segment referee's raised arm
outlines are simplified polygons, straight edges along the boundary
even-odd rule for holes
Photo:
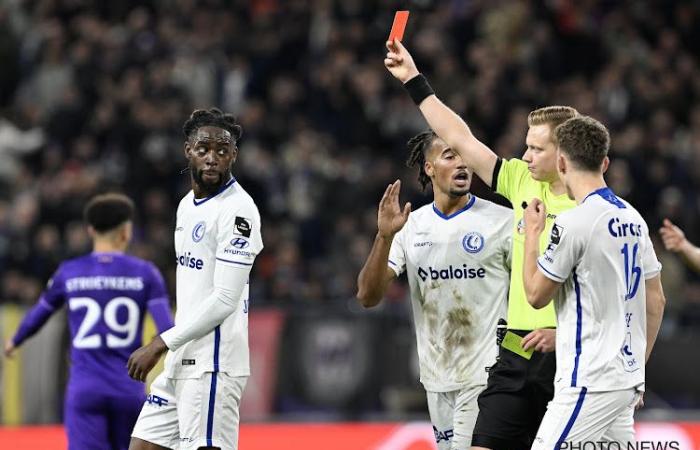
[[[464,120],[441,101],[435,94],[424,75],[419,72],[411,55],[399,40],[388,41],[386,45],[388,50],[384,63],[388,71],[403,84],[414,102],[419,108],[430,127],[447,145],[457,152],[467,166],[471,168],[489,187],[493,186],[492,179],[498,157],[490,148],[476,138]]]

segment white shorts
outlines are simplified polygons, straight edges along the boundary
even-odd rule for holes
[[[212,446],[227,450],[238,448],[239,408],[247,377],[232,377],[225,373],[215,373],[207,372],[197,379],[171,379],[162,374],[155,378],[131,436],[171,449],[188,450],[206,446]]]
[[[634,421],[633,416],[635,407],[642,394],[634,389],[603,392],[587,392],[586,388],[570,387],[557,392],[548,405],[547,411],[538,430],[532,450],[550,450],[557,447],[563,450],[575,448],[584,448],[586,442],[618,442],[626,449],[629,442],[634,443]]]
[[[429,412],[437,445],[439,450],[460,449],[468,449],[471,445],[472,435],[478,413],[478,405],[477,400],[480,393],[485,389],[486,385],[478,385],[451,392],[426,392]]]

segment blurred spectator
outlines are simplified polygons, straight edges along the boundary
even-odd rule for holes
[[[188,186],[179,127],[193,108],[217,105],[238,115],[245,129],[235,172],[261,208],[266,248],[250,280],[253,303],[342,302],[354,294],[354,281],[368,248],[362,236],[372,235],[376,204],[388,182],[404,177],[404,196],[417,206],[429,200],[418,192],[414,174],[403,167],[406,139],[427,126],[406,95],[382,68],[383,48],[395,1],[223,1],[162,0],[109,2],[37,0],[4,2],[0,8],[0,184],[0,256],[2,301],[21,301],[52,272],[58,260],[86,250],[84,227],[77,222],[83,202],[96,192],[119,187],[138,200],[140,219],[133,251],[156,260],[171,281],[173,270],[172,226],[177,202]],[[688,1],[650,2],[440,2],[428,0],[409,2],[413,13],[405,36],[419,63],[447,103],[467,119],[477,135],[503,157],[521,156],[526,112],[547,104],[569,104],[609,125],[612,133],[612,161],[608,182],[639,208],[653,229],[667,216],[681,227],[692,242],[699,242],[700,168],[699,3]],[[680,311],[700,298],[698,279],[677,267],[669,303]]]

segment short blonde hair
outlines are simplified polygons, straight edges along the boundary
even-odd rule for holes
[[[580,116],[579,112],[574,108],[567,106],[548,106],[531,111],[528,116],[528,126],[531,126],[547,124],[551,126],[552,130],[569,119]]]

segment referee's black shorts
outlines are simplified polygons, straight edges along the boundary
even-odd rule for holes
[[[487,386],[478,398],[479,412],[473,433],[472,446],[484,447],[493,450],[529,450],[546,410],[548,402],[552,399],[554,391],[553,385],[556,368],[555,352],[547,353],[534,352],[529,360],[500,346],[498,362],[490,368]],[[509,330],[524,337],[530,331]]]

